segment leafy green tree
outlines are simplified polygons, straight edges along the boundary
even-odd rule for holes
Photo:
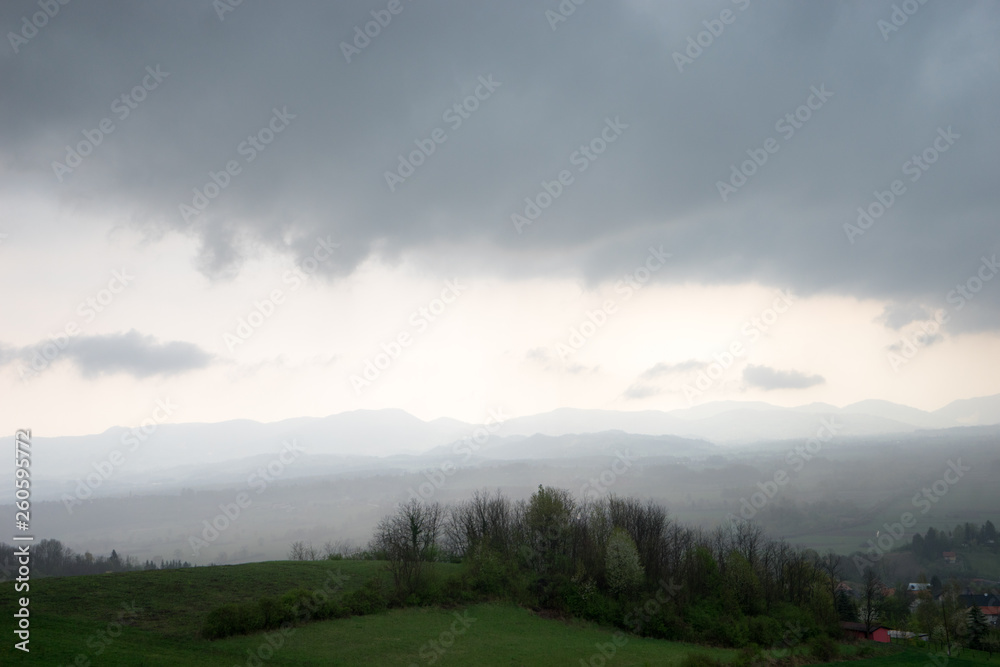
[[[532,494],[524,513],[524,526],[528,534],[525,537],[526,546],[521,549],[530,567],[536,571],[543,579],[560,572],[570,572],[571,532],[571,519],[577,504],[566,490],[539,485],[538,490]]]
[[[635,542],[626,531],[619,527],[614,529],[607,545],[606,562],[606,576],[609,590],[615,596],[624,598],[634,594],[642,583],[644,576],[644,570],[641,564]]]
[[[763,598],[761,584],[753,568],[745,557],[734,550],[725,561],[726,568],[725,575],[727,585],[726,590],[734,595],[743,614],[750,616],[763,613]]]
[[[991,661],[993,653],[1000,653],[1000,630],[992,630],[981,640],[982,650],[988,652],[988,657]]]
[[[941,614],[938,606],[932,599],[922,599],[915,611],[915,618],[918,629],[923,633],[930,634],[934,631],[935,627],[940,626],[941,622]]]
[[[884,621],[889,625],[897,628],[905,622],[910,617],[909,604],[904,591],[902,585],[897,585],[895,593],[885,598],[884,605]]]

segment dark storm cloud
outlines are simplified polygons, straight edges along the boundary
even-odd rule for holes
[[[124,373],[140,378],[156,375],[172,375],[207,367],[212,361],[212,356],[191,343],[179,341],[159,342],[153,337],[132,330],[126,333],[70,337],[64,336],[61,341],[45,341],[36,345],[17,349],[0,346],[0,365],[11,363],[19,359],[31,370],[41,371],[51,363],[64,359],[72,361],[84,377],[91,378],[109,374]]]
[[[807,375],[798,371],[781,371],[765,366],[748,365],[744,370],[743,375],[744,380],[748,385],[766,390],[781,389],[803,389],[825,382],[825,378],[819,375]]]
[[[116,210],[126,206],[137,225],[193,233],[203,244],[198,267],[212,276],[236,272],[247,249],[261,244],[304,257],[327,234],[341,243],[341,254],[321,270],[343,276],[373,253],[392,258],[409,250],[436,267],[470,263],[508,275],[583,273],[589,282],[616,277],[651,245],[666,245],[675,258],[656,280],[722,283],[753,281],[790,287],[800,294],[830,292],[941,307],[950,287],[974,269],[983,251],[995,251],[1000,145],[994,114],[998,104],[1000,6],[993,3],[925,4],[897,31],[883,35],[876,22],[890,19],[893,2],[800,3],[585,3],[553,30],[544,13],[557,2],[409,2],[347,63],[340,46],[388,3],[275,3],[247,0],[220,19],[210,1],[194,0],[166,3],[70,2],[32,38],[0,58],[1,165],[63,201],[90,200]],[[1000,289],[990,286],[949,327],[1000,327]],[[734,20],[679,73],[675,58],[725,8]],[[51,163],[66,160],[66,145],[85,141],[85,130],[102,141],[59,183]],[[429,155],[391,191],[384,174],[421,145]],[[0,27],[14,32],[38,5],[18,0],[0,7]],[[518,234],[510,218],[543,193],[555,200]],[[724,202],[717,185],[754,156],[761,164]],[[849,241],[844,228],[881,199],[888,208]],[[185,220],[178,206],[197,204],[194,188],[214,196],[202,212]],[[575,152],[591,142],[604,151],[592,159]],[[105,117],[114,129],[95,136]],[[273,140],[257,149],[250,135]],[[906,191],[891,194],[897,178]]]

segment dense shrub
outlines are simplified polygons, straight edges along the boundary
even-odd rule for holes
[[[389,606],[389,599],[384,585],[380,579],[374,578],[369,580],[360,588],[345,595],[343,599],[344,606],[350,615],[364,615],[378,613],[386,610]]]
[[[739,648],[747,645],[750,640],[748,623],[746,618],[725,612],[718,600],[700,600],[687,609],[686,617],[692,628],[693,632],[692,640],[717,645]]]
[[[208,639],[217,639],[232,636],[276,629],[287,623],[343,617],[349,615],[339,600],[320,595],[304,589],[295,589],[286,593],[279,599],[264,597],[254,602],[224,605],[213,610],[208,614],[202,628],[202,636]]]
[[[875,653],[875,648],[871,643],[866,643],[861,646],[858,650],[856,655],[860,658],[867,658],[872,657]]]
[[[603,594],[591,580],[575,584],[567,594],[565,602],[565,610],[574,616],[606,625],[620,623],[621,613],[619,606],[616,601]]]
[[[279,627],[282,623],[293,621],[293,616],[291,610],[288,605],[284,604],[280,601],[270,598],[264,597],[259,600],[257,604],[263,627],[268,629]]]
[[[263,618],[257,603],[245,603],[225,605],[209,612],[202,629],[202,635],[207,639],[216,639],[239,634],[248,634],[265,629]]]
[[[825,635],[817,635],[808,642],[809,650],[811,656],[816,659],[823,662],[828,662],[837,657],[839,652],[836,644],[831,638]]]
[[[753,643],[766,647],[772,647],[778,644],[782,641],[785,630],[780,621],[774,618],[767,616],[755,616],[748,619],[749,640]]]
[[[683,619],[676,615],[671,608],[663,608],[660,612],[644,619],[638,629],[638,634],[655,638],[676,641],[687,639],[693,636],[692,629],[684,623]],[[630,627],[629,631],[635,629]]]
[[[280,605],[289,612],[290,620],[300,620],[308,614],[311,607],[315,606],[312,593],[305,589],[298,588],[285,593],[280,600]]]
[[[468,559],[470,580],[474,591],[489,597],[498,597],[503,596],[509,592],[511,586],[518,577],[518,573],[511,560],[503,558],[495,551],[481,545],[472,550]]]
[[[732,664],[742,667],[756,667],[768,664],[770,659],[762,650],[760,646],[755,643],[751,643],[740,650],[735,660]]]

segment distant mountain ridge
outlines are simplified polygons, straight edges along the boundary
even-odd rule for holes
[[[106,491],[124,478],[152,480],[161,471],[187,469],[193,482],[204,475],[211,477],[238,461],[258,460],[262,465],[275,458],[285,442],[295,440],[308,456],[294,465],[307,469],[322,458],[324,473],[353,466],[368,467],[383,456],[379,467],[413,465],[414,458],[430,460],[483,440],[483,427],[447,418],[424,421],[400,409],[350,411],[322,418],[304,417],[269,423],[241,420],[212,423],[161,424],[133,449],[125,445],[135,441],[135,429],[116,427],[95,435],[50,437],[35,432],[32,464],[38,481],[80,480],[109,469],[109,456],[117,449],[124,459],[100,485]],[[813,437],[826,419],[838,425],[840,437],[901,435],[919,430],[1000,424],[1000,395],[956,401],[932,413],[878,399],[862,401],[841,408],[821,403],[785,408],[759,402],[718,402],[668,412],[651,410],[633,412],[563,408],[540,414],[509,418],[491,432],[483,447],[474,446],[475,460],[556,458],[608,455],[617,439],[626,439],[634,447],[641,443],[643,455],[686,456],[749,443]],[[0,475],[12,471],[11,458],[0,461]]]
[[[965,426],[1000,424],[1000,395],[986,397],[959,400],[933,412],[880,400],[865,400],[840,408],[829,404],[821,403],[785,408],[761,402],[722,401],[669,411],[652,410],[633,412],[563,408],[549,412],[507,420],[499,432],[505,435],[531,435],[536,433],[552,435],[620,430],[628,433],[648,435],[670,435],[708,440],[720,444],[741,444],[764,440],[811,437],[820,426],[819,418],[836,416],[844,426],[844,434],[859,436],[910,432],[921,429],[941,429]]]

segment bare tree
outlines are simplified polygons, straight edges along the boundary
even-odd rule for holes
[[[818,560],[816,564],[818,569],[826,575],[831,594],[831,599],[834,606],[834,610],[836,613],[837,590],[840,580],[843,557],[830,550],[825,556]]]
[[[306,561],[307,560],[319,560],[319,554],[317,550],[313,547],[312,543],[307,543],[303,541],[297,541],[292,543],[288,556],[290,560]]]
[[[395,514],[384,518],[378,524],[372,547],[386,559],[398,593],[404,596],[416,591],[422,582],[426,563],[436,560],[438,555],[438,543],[441,531],[443,511],[439,503],[428,504],[413,499],[400,506]]]
[[[296,541],[292,543],[288,556],[290,560],[295,560],[299,561],[306,560],[305,553],[306,555],[306,544],[302,541]]]
[[[464,557],[478,547],[484,547],[502,556],[509,556],[514,551],[515,511],[513,503],[498,490],[492,495],[485,491],[476,491],[470,500],[449,508],[447,520],[443,528],[446,550],[453,555]]]
[[[360,549],[349,540],[345,539],[329,540],[323,545],[323,557],[326,559],[348,559],[356,557]]]
[[[884,586],[873,567],[865,567],[863,578],[863,590],[861,606],[859,613],[860,621],[865,627],[866,638],[871,638],[871,634],[878,625],[881,619],[884,606]]]

